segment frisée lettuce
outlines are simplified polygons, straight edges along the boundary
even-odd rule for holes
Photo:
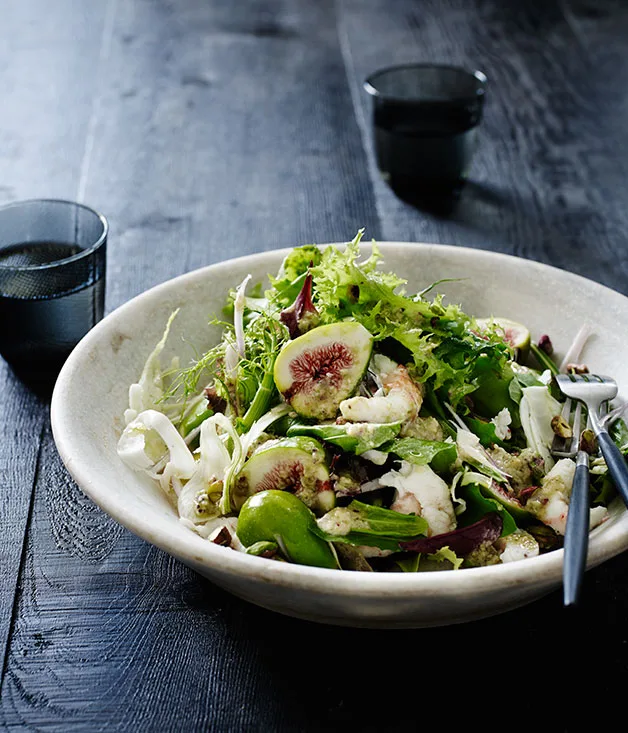
[[[276,274],[268,273],[266,282],[254,282],[251,274],[232,287],[222,314],[210,323],[221,326],[221,341],[187,365],[161,362],[177,313],[173,313],[137,381],[129,389],[129,403],[117,453],[130,469],[148,474],[168,496],[183,522],[204,538],[235,550],[276,560],[363,571],[400,572],[464,568],[523,560],[562,545],[574,461],[554,458],[550,450],[563,400],[551,379],[560,368],[553,359],[549,337],[543,334],[532,344],[526,327],[490,314],[471,315],[436,291],[439,283],[423,283],[420,291],[410,292],[406,280],[382,268],[382,257],[376,243],[362,247],[362,230],[345,247],[308,245],[291,249]],[[591,527],[606,520],[614,490],[603,460],[596,455],[591,461]],[[612,433],[621,449],[628,453],[628,430],[617,411]],[[589,332],[584,328],[568,353],[578,355]]]

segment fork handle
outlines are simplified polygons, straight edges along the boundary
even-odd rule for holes
[[[601,430],[597,435],[598,444],[607,464],[608,469],[625,504],[628,508],[628,466],[624,457],[606,430]]]
[[[573,481],[565,531],[563,577],[563,599],[566,607],[577,603],[585,570],[588,547],[589,519],[589,477],[588,454],[581,450],[577,456],[576,469]]]

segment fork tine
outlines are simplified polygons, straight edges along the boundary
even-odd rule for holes
[[[559,375],[555,377],[558,386],[564,394],[584,403],[587,408],[593,431],[596,437],[599,448],[605,460],[610,474],[627,508],[628,508],[628,468],[625,458],[609,434],[606,425],[599,413],[601,405],[617,397],[619,389],[616,381],[612,378],[600,375],[590,375],[587,381],[583,380],[580,375]]]
[[[563,394],[576,400],[583,401],[591,411],[592,408],[596,413],[600,404],[605,401],[613,399],[617,396],[618,389],[617,384],[614,379],[595,374],[586,374],[582,375],[572,374],[559,374],[555,376],[556,383]]]
[[[565,453],[570,451],[571,442],[573,438],[570,439],[561,437],[555,433],[550,450],[551,453]],[[571,406],[572,402],[571,398],[567,397],[562,408],[560,415],[562,419],[571,425],[570,416],[571,418]]]
[[[555,456],[560,458],[567,457],[575,457],[579,448],[579,440],[581,432],[582,414],[582,405],[577,401],[567,397],[560,414],[562,419],[570,425],[572,435],[568,438],[564,438],[557,434],[555,434],[549,451]]]
[[[604,383],[610,386],[616,386],[616,381],[614,378],[594,373],[577,374],[569,372],[557,375],[558,382],[561,379],[567,379],[574,383],[583,382],[587,383],[589,382]]]
[[[573,443],[572,445],[575,451],[579,443],[579,437],[581,432],[582,402],[577,401],[572,424],[573,436]]]
[[[622,416],[622,415],[628,408],[628,402],[627,402],[607,412],[602,418],[601,422],[604,427],[610,426],[614,420]],[[606,402],[607,408],[608,410],[608,402]]]
[[[561,412],[561,416],[566,420],[570,420],[569,419],[571,412],[571,398],[568,397],[565,401],[563,408]]]
[[[619,390],[615,379],[595,374],[576,375],[572,374],[558,374],[555,378],[556,383],[565,397],[571,397],[582,410],[582,403],[587,409],[587,424],[594,432],[600,449],[616,487],[624,502],[628,508],[628,469],[624,457],[611,438],[606,428],[605,418],[609,409],[609,401],[616,398]],[[573,482],[565,535],[565,557],[563,570],[564,598],[565,605],[571,605],[576,602],[580,585],[586,564],[589,514],[588,491],[589,472],[588,455],[583,449],[576,453],[576,471]],[[582,415],[581,411],[577,417],[580,422]]]

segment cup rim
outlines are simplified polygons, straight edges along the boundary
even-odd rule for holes
[[[69,205],[78,207],[96,216],[100,221],[102,225],[102,232],[94,243],[88,247],[70,256],[47,263],[32,265],[3,265],[0,261],[0,270],[29,272],[41,270],[53,269],[62,265],[78,261],[92,254],[100,248],[107,239],[109,228],[108,220],[105,216],[93,208],[83,203],[74,201],[67,199],[45,198],[33,198],[13,202],[0,206],[0,214],[7,209],[28,205],[46,203]]]
[[[486,91],[487,77],[482,71],[452,64],[422,63],[405,63],[379,68],[367,76],[363,83],[364,90],[373,98],[404,104],[415,104],[422,99],[418,97],[411,98],[382,93],[374,84],[375,79],[384,74],[405,69],[422,69],[447,70],[459,72],[473,78],[480,83],[477,89],[472,94],[463,94],[454,97],[450,100],[430,100],[430,104],[450,104],[452,100],[474,99],[483,97]]]

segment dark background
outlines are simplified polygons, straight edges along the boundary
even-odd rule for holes
[[[628,4],[619,0],[534,0],[507,3],[496,0],[241,0],[0,0],[0,203],[37,196],[79,199],[101,210],[110,220],[107,310],[177,274],[233,256],[297,244],[348,240],[361,225],[375,239],[446,243],[511,253],[575,271],[624,293],[628,293]],[[622,705],[628,665],[626,558],[621,556],[586,574],[584,604],[572,614],[563,610],[559,591],[516,612],[462,626],[395,632],[324,627],[275,615],[233,598],[115,524],[82,495],[63,469],[51,437],[47,403],[27,390],[0,362],[0,725],[9,730],[206,730],[219,731],[414,730],[427,726],[580,730],[585,712],[594,711],[601,726]],[[399,201],[378,177],[372,154],[369,105],[361,86],[364,76],[381,66],[415,60],[461,64],[485,71],[489,86],[478,155],[458,209],[447,219],[429,215]]]

